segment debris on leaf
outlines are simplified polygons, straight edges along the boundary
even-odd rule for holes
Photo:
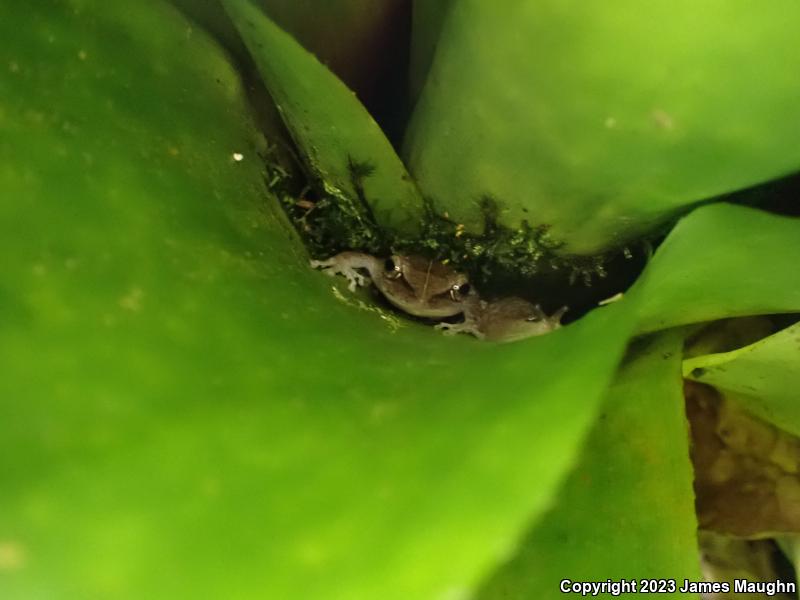
[[[692,442],[691,455],[695,470],[696,506],[700,529],[747,538],[763,538],[785,533],[800,533],[800,439],[749,414],[711,387],[688,381],[685,386],[687,413],[691,426]]]

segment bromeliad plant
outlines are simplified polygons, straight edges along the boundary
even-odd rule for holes
[[[416,1],[410,94],[418,96],[399,156],[355,96],[307,50],[248,0],[179,6],[213,27],[214,39],[166,2],[151,0],[121,6],[90,0],[49,0],[24,7],[0,2],[0,202],[4,264],[0,281],[0,398],[6,417],[0,426],[0,597],[33,597],[505,598],[558,597],[562,579],[700,578],[681,375],[707,382],[792,434],[800,434],[796,395],[800,373],[796,326],[722,352],[708,343],[683,362],[683,344],[696,325],[731,317],[800,312],[800,223],[795,219],[712,199],[799,169],[800,44],[792,29],[800,8],[789,0],[758,7],[731,2],[538,2]],[[619,302],[597,309],[553,334],[504,346],[446,337],[356,300],[308,268],[308,254],[278,205],[280,200],[302,211],[314,252],[352,247],[377,253],[396,248],[431,253],[485,273],[519,271],[531,286],[540,278],[615,276],[613,258],[668,233],[639,278]],[[281,157],[296,154],[314,191],[313,216],[296,191]],[[248,78],[255,63],[283,124],[267,119]],[[279,2],[264,4],[289,29],[320,15]],[[334,19],[365,3],[343,0],[325,5]]]

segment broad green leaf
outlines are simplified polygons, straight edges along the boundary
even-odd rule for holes
[[[380,128],[350,90],[310,53],[247,0],[224,0],[223,4],[242,35],[276,104],[310,171],[329,193],[344,203],[364,201],[374,215],[378,224],[388,229],[408,234],[419,230],[423,203],[416,186]],[[364,171],[364,166],[369,166],[367,176],[356,174],[358,170]]]
[[[800,271],[797,267],[797,258],[800,254],[800,219],[776,216],[762,211],[725,204],[717,204],[698,209],[680,221],[660,247],[641,277],[627,295],[635,298],[638,304],[640,332],[650,332],[681,325],[732,317],[765,314],[800,312]]]
[[[0,581],[0,598],[433,598],[470,589],[512,550],[523,526],[545,510],[591,423],[632,327],[630,316],[614,307],[544,338],[503,346],[445,337],[425,327],[357,308],[356,301],[331,289],[331,279],[308,268],[307,259],[264,188],[258,141],[237,78],[216,47],[162,2],[148,1],[119,6],[94,0],[48,1],[24,6],[0,4],[0,37],[7,70],[0,80],[0,250],[7,259],[0,275],[0,408]]]
[[[796,324],[755,343],[733,351],[695,357],[684,361],[683,370],[686,377],[715,387],[727,394],[735,396],[740,404],[758,416],[796,435],[800,435],[800,403],[797,398],[800,387],[800,324]]]
[[[551,509],[531,527],[518,553],[486,583],[479,598],[509,600],[561,598],[560,584],[566,579],[576,582],[593,582],[670,578],[680,587],[685,579],[700,581],[691,464],[689,460],[686,417],[684,411],[680,366],[682,337],[680,331],[672,331],[636,344],[606,395],[600,414],[588,438],[577,465],[561,489]],[[687,595],[675,593],[662,595],[683,597]]]
[[[767,7],[747,2],[674,0],[604,2],[567,0],[516,1],[457,0],[450,11],[436,49],[436,55],[406,140],[407,165],[424,194],[469,230],[479,230],[483,223],[479,200],[488,195],[508,210],[502,213],[503,223],[516,228],[526,219],[531,226],[548,225],[563,254],[590,254],[634,240],[697,202],[800,169],[800,123],[796,109],[800,94],[800,38],[796,34],[800,5],[793,0],[778,0]]]

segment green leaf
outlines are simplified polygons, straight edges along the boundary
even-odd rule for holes
[[[52,1],[24,7],[0,6],[0,39],[12,65],[0,81],[0,222],[5,224],[0,247],[9,260],[0,274],[0,405],[5,418],[0,425],[0,535],[0,595],[3,599],[114,597],[424,598],[473,587],[514,545],[522,526],[544,510],[581,444],[624,346],[632,323],[615,308],[532,343],[496,346],[465,338],[451,339],[412,322],[402,327],[332,291],[329,278],[308,268],[307,259],[264,189],[260,150],[238,80],[215,46],[162,3],[149,1],[119,7],[98,1]]]
[[[6,59],[0,85],[0,252],[7,259],[0,273],[0,437],[0,575],[0,598],[20,598],[425,598],[470,591],[515,549],[524,527],[541,519],[578,455],[637,317],[633,297],[545,337],[501,346],[442,336],[416,323],[404,323],[339,291],[328,278],[309,269],[305,253],[265,188],[259,152],[267,145],[255,132],[240,83],[219,48],[164,3],[151,0],[120,6],[94,0],[46,0],[28,5],[0,4],[0,47]],[[705,242],[707,232],[699,227],[694,243]]]
[[[765,314],[800,312],[800,274],[796,257],[800,255],[800,219],[776,216],[762,211],[725,204],[718,204],[698,209],[680,221],[660,247],[640,278],[627,295],[635,298],[638,304],[640,332],[650,332],[677,326],[731,317]]]
[[[419,230],[423,203],[416,186],[380,128],[350,90],[312,55],[247,0],[225,0],[224,5],[241,34],[308,168],[330,194],[343,203],[356,203],[361,199],[366,210],[373,213],[377,223],[387,229],[408,234]]]
[[[683,365],[684,377],[713,386],[737,399],[738,403],[756,415],[796,435],[800,435],[800,404],[797,400],[797,391],[800,387],[800,324],[796,324],[755,343],[733,351],[703,355],[686,360]]]
[[[532,226],[547,225],[554,240],[565,242],[563,254],[590,254],[634,240],[698,201],[796,171],[800,165],[800,119],[795,118],[800,89],[800,42],[794,24],[800,20],[800,4],[792,0],[779,0],[769,5],[713,0],[699,4],[691,0],[624,1],[615,3],[544,0],[535,2],[458,0],[449,13],[424,90],[406,139],[406,162],[424,194],[469,230],[479,231],[483,222],[478,200],[488,195],[506,208],[501,217],[506,226],[517,227],[526,219]]]
[[[499,599],[560,598],[564,595],[559,589],[562,581],[587,582],[673,578],[679,588],[685,579],[700,581],[694,505],[693,474],[687,447],[687,429],[680,372],[682,336],[680,331],[672,331],[634,345],[629,358],[611,386],[576,466],[563,486],[551,509],[531,527],[517,555],[489,579],[479,597],[484,600]]]

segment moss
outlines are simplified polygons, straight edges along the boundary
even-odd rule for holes
[[[495,198],[485,197],[480,201],[483,223],[482,232],[470,232],[437,207],[433,199],[426,197],[421,236],[411,238],[385,231],[377,225],[369,199],[364,196],[363,180],[374,172],[371,164],[350,159],[349,164],[353,185],[358,197],[349,197],[322,182],[295,182],[270,152],[265,158],[268,172],[267,183],[270,190],[280,198],[284,208],[307,244],[310,254],[315,258],[325,258],[345,250],[355,250],[381,256],[397,252],[421,254],[441,261],[467,273],[472,281],[484,287],[492,287],[499,281],[548,278],[590,286],[598,279],[606,279],[609,263],[621,256],[632,258],[630,247],[621,247],[596,256],[571,256],[558,253],[565,243],[552,237],[548,224],[533,224],[525,220],[518,229],[512,229],[502,224],[499,218],[502,205]]]

